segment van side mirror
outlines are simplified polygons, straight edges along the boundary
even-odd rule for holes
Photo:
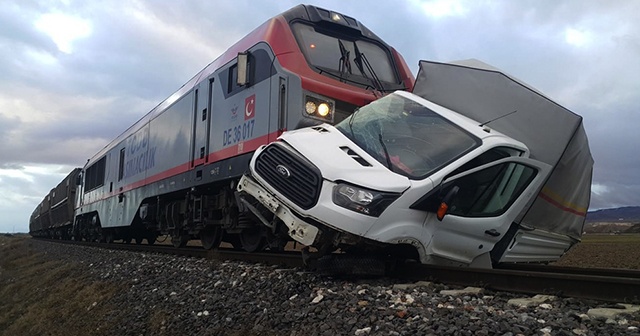
[[[455,197],[458,192],[460,188],[457,186],[453,186],[445,196],[442,200],[438,208],[437,213],[437,220],[442,221],[449,209],[450,203],[451,205],[451,200]]]
[[[240,52],[237,56],[237,84],[238,86],[242,86],[247,85],[249,81],[248,74],[248,53],[246,52]]]

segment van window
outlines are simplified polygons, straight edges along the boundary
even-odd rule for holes
[[[460,188],[458,192],[451,202],[449,210],[449,214],[467,217],[482,217],[499,216],[507,210],[526,188],[536,175],[537,170],[533,168],[519,163],[509,162],[505,162],[462,177],[456,180],[440,194],[446,194],[449,188],[456,186]]]

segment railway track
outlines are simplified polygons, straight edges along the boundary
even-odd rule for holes
[[[406,262],[394,266],[386,275],[401,281],[435,281],[453,285],[483,287],[489,289],[530,294],[545,294],[596,300],[640,304],[640,271],[623,269],[602,269],[552,266],[533,264],[506,264],[497,269],[478,269],[425,265],[414,262]],[[300,252],[293,251],[276,253],[272,252],[249,253],[228,248],[221,248],[213,250],[206,250],[198,247],[175,248],[168,245],[142,245],[118,243],[109,244],[41,239],[50,242],[152,253],[159,253],[210,259],[256,262],[289,267],[304,267]]]

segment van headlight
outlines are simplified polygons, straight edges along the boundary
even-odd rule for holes
[[[335,102],[328,98],[309,92],[305,92],[304,99],[304,111],[306,116],[318,119],[329,122],[333,122],[333,118],[335,106]]]
[[[340,183],[333,187],[332,199],[335,204],[353,211],[367,215],[377,217],[394,201],[401,195],[398,194],[386,193],[367,189],[344,183]]]

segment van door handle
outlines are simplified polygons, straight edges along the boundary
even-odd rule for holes
[[[502,234],[494,229],[490,229],[492,230],[485,230],[485,234],[487,234],[494,237],[497,237],[501,235]]]

